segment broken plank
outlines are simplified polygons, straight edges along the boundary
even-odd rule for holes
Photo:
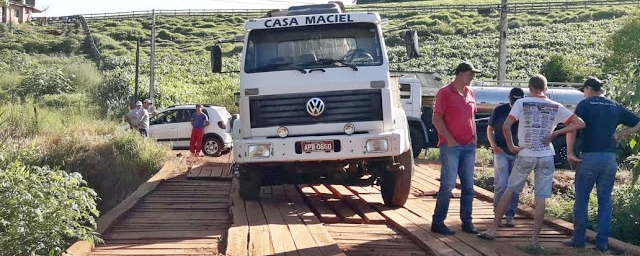
[[[291,205],[300,219],[304,221],[306,225],[322,254],[326,256],[345,256],[335,241],[309,208],[304,203],[300,193],[294,186],[286,185],[283,191],[277,191],[279,194],[284,193],[291,203]]]
[[[340,185],[329,185],[326,187],[335,194],[340,196],[342,200],[351,206],[356,212],[362,216],[365,223],[376,224],[384,224],[387,220],[368,204],[358,197],[350,190],[344,186]]]

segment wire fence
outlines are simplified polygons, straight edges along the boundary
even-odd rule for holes
[[[502,9],[501,4],[453,4],[451,5],[431,5],[409,6],[360,6],[347,6],[347,11],[352,12],[377,12],[383,15],[389,15],[407,13],[425,14],[446,11],[478,12],[481,13]],[[507,5],[507,11],[512,13],[525,12],[541,12],[563,10],[573,10],[586,9],[594,7],[623,6],[635,6],[640,7],[640,0],[587,0],[583,1],[562,1],[511,3]],[[264,17],[267,12],[272,9],[186,9],[182,10],[155,10],[155,14],[161,16],[210,16],[223,14],[243,16],[249,18],[253,18]],[[151,16],[153,11],[149,10],[143,11],[119,12],[85,14],[81,14],[88,22],[97,20],[114,19],[118,20],[123,19],[147,17]],[[71,16],[51,17],[46,18],[42,17],[33,19],[45,19],[49,23],[63,22],[62,23],[74,22],[76,15]]]

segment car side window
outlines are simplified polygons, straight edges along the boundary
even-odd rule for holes
[[[177,122],[177,111],[171,110],[161,113],[160,113],[152,117],[150,121],[151,124],[165,124]]]
[[[176,122],[190,122],[191,120],[191,114],[190,110],[186,109],[181,109],[178,115],[178,121]]]

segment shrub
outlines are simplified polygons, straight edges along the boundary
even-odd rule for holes
[[[618,187],[614,189],[613,198],[613,210],[612,219],[611,236],[626,242],[631,243],[636,245],[640,245],[640,199],[640,186],[625,186],[623,187]]]
[[[145,31],[144,30],[140,28],[123,27],[119,27],[114,30],[108,33],[108,36],[118,41],[135,41],[139,39],[147,36]]]
[[[108,73],[107,73],[102,81],[96,89],[95,93],[93,93],[93,101],[97,103],[103,111],[102,114],[106,117],[114,117],[122,114],[122,110],[129,104],[130,98],[133,93],[133,86],[130,86],[131,74],[121,69],[117,69]]]
[[[88,102],[87,97],[83,94],[57,94],[53,95],[46,95],[41,98],[39,103],[47,107],[59,109],[66,108],[71,108],[83,106]]]
[[[74,91],[74,89],[71,85],[71,81],[64,74],[59,68],[53,67],[47,68],[37,68],[28,72],[25,77],[21,82],[19,87],[15,89],[17,95],[23,98],[28,97],[33,97],[37,98],[43,95],[50,94],[54,94],[69,93]]]
[[[95,232],[96,226],[96,218],[99,214],[96,208],[96,193],[91,189],[87,187],[80,174],[76,173],[69,174],[62,170],[46,167],[36,167],[24,166],[17,162],[9,166],[0,167],[0,201],[0,230],[2,234],[0,238],[0,249],[3,255],[56,255],[60,253],[76,240],[86,240],[93,241],[100,240]]]
[[[97,69],[94,63],[86,60],[80,61],[75,61],[66,65],[61,68],[66,77],[68,77],[74,90],[78,92],[87,92],[94,91],[102,79],[102,75]]]
[[[549,60],[542,66],[540,73],[546,77],[548,81],[561,82],[582,82],[588,75],[596,75],[600,72],[585,67],[586,59],[578,57],[569,57],[556,54],[550,56]]]
[[[106,212],[123,200],[139,186],[145,182],[163,166],[169,155],[169,148],[142,137],[136,132],[121,131],[113,124],[103,122],[80,120],[73,124],[69,124],[65,130],[55,132],[51,131],[43,135],[39,143],[39,159],[33,164],[58,166],[81,173],[88,183],[98,194],[103,200],[98,202],[98,209],[102,212]]]

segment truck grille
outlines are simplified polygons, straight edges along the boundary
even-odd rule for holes
[[[337,91],[293,94],[258,96],[250,97],[250,106],[251,128],[260,128],[273,126],[296,125],[304,125],[322,123],[373,121],[382,120],[382,98],[380,89],[365,89],[359,90]],[[306,109],[306,104],[312,98],[319,98],[324,102],[325,106],[324,112],[318,117],[311,116]]]

